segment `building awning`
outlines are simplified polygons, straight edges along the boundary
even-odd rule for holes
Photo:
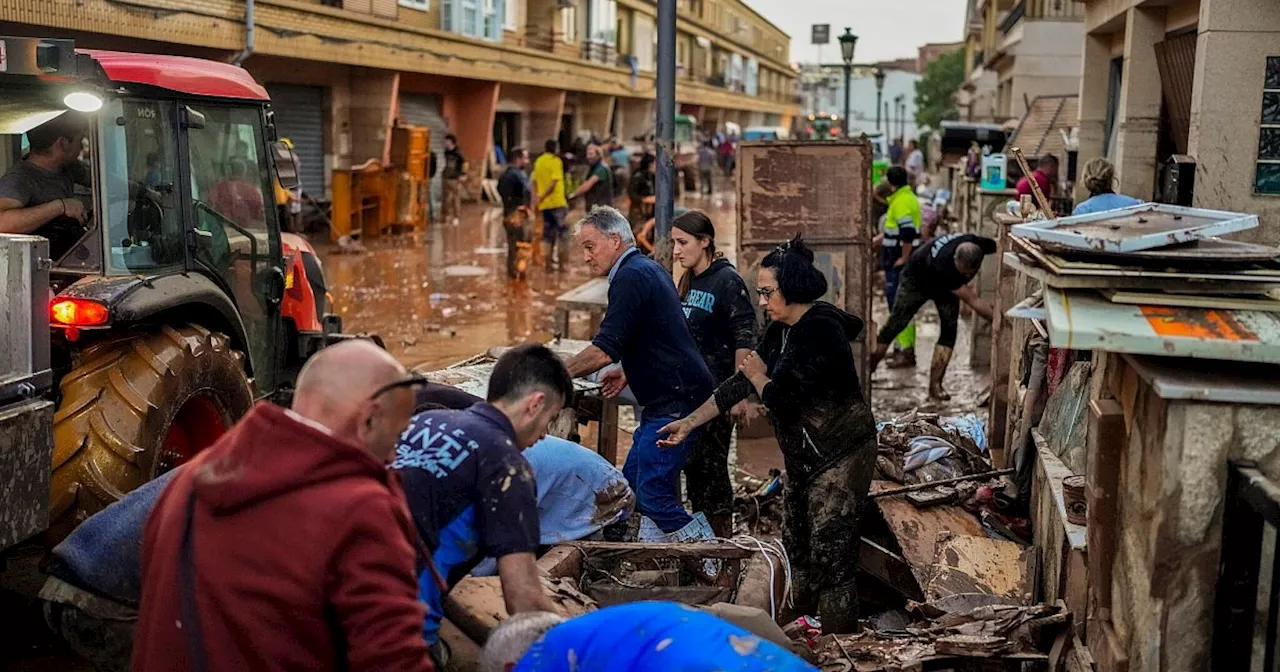
[[[1078,95],[1041,96],[1034,99],[1030,107],[1007,142],[1006,146],[1019,148],[1027,158],[1036,158],[1051,154],[1063,159],[1067,157],[1067,149],[1062,136],[1064,132],[1069,136],[1078,122]]]

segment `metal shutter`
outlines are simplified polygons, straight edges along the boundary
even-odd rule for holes
[[[438,170],[436,176],[429,180],[432,202],[439,202],[442,195],[442,187],[440,177],[443,167],[444,138],[448,132],[446,123],[441,110],[441,101],[439,96],[431,94],[401,93],[399,99],[399,107],[398,120],[401,125],[424,126],[430,130],[430,150],[436,158]],[[467,157],[476,166],[477,157]]]
[[[267,89],[272,101],[278,138],[292,140],[300,165],[300,176],[304,192],[313,199],[324,200],[326,192],[325,168],[324,161],[325,154],[324,111],[324,89],[319,87],[279,84],[268,84]]]
[[[1188,152],[1190,115],[1195,67],[1195,58],[1197,43],[1197,34],[1193,32],[1180,36],[1171,38],[1153,45],[1162,86],[1163,97],[1171,125],[1177,153],[1184,154]]]

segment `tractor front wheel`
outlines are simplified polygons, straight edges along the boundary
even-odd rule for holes
[[[60,381],[62,399],[54,419],[54,456],[52,468],[49,541],[56,544],[82,521],[133,489],[188,460],[220,437],[253,404],[253,393],[245,371],[243,354],[231,348],[228,337],[195,324],[153,330],[91,345],[74,354],[74,369]]]

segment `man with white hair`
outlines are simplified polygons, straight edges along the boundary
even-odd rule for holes
[[[693,339],[670,273],[637,250],[631,225],[616,208],[602,206],[593,208],[578,225],[577,237],[585,262],[595,275],[609,279],[608,308],[592,344],[565,363],[570,375],[578,378],[620,361],[622,366],[601,373],[605,395],[616,396],[628,383],[642,412],[623,471],[636,495],[636,509],[668,533],[678,531],[693,520],[683,506],[679,493],[679,479],[689,447],[696,441],[696,434],[673,447],[658,447],[658,429],[691,412],[713,392],[714,381]]]
[[[607,607],[569,620],[554,614],[533,611],[508,618],[489,636],[480,660],[480,672],[566,672],[577,670],[701,672],[713,670],[797,672],[809,672],[817,669],[783,648],[711,613],[681,604],[669,602],[634,602]]]

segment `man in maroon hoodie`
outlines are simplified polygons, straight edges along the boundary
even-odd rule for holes
[[[416,672],[433,670],[422,634],[425,608],[417,599],[415,532],[397,480],[384,466],[413,410],[413,387],[418,381],[387,353],[368,342],[350,341],[321,350],[300,373],[291,411],[263,402],[185,468],[164,491],[145,525],[142,556],[142,595],[132,663],[135,672],[218,672],[270,670]]]

